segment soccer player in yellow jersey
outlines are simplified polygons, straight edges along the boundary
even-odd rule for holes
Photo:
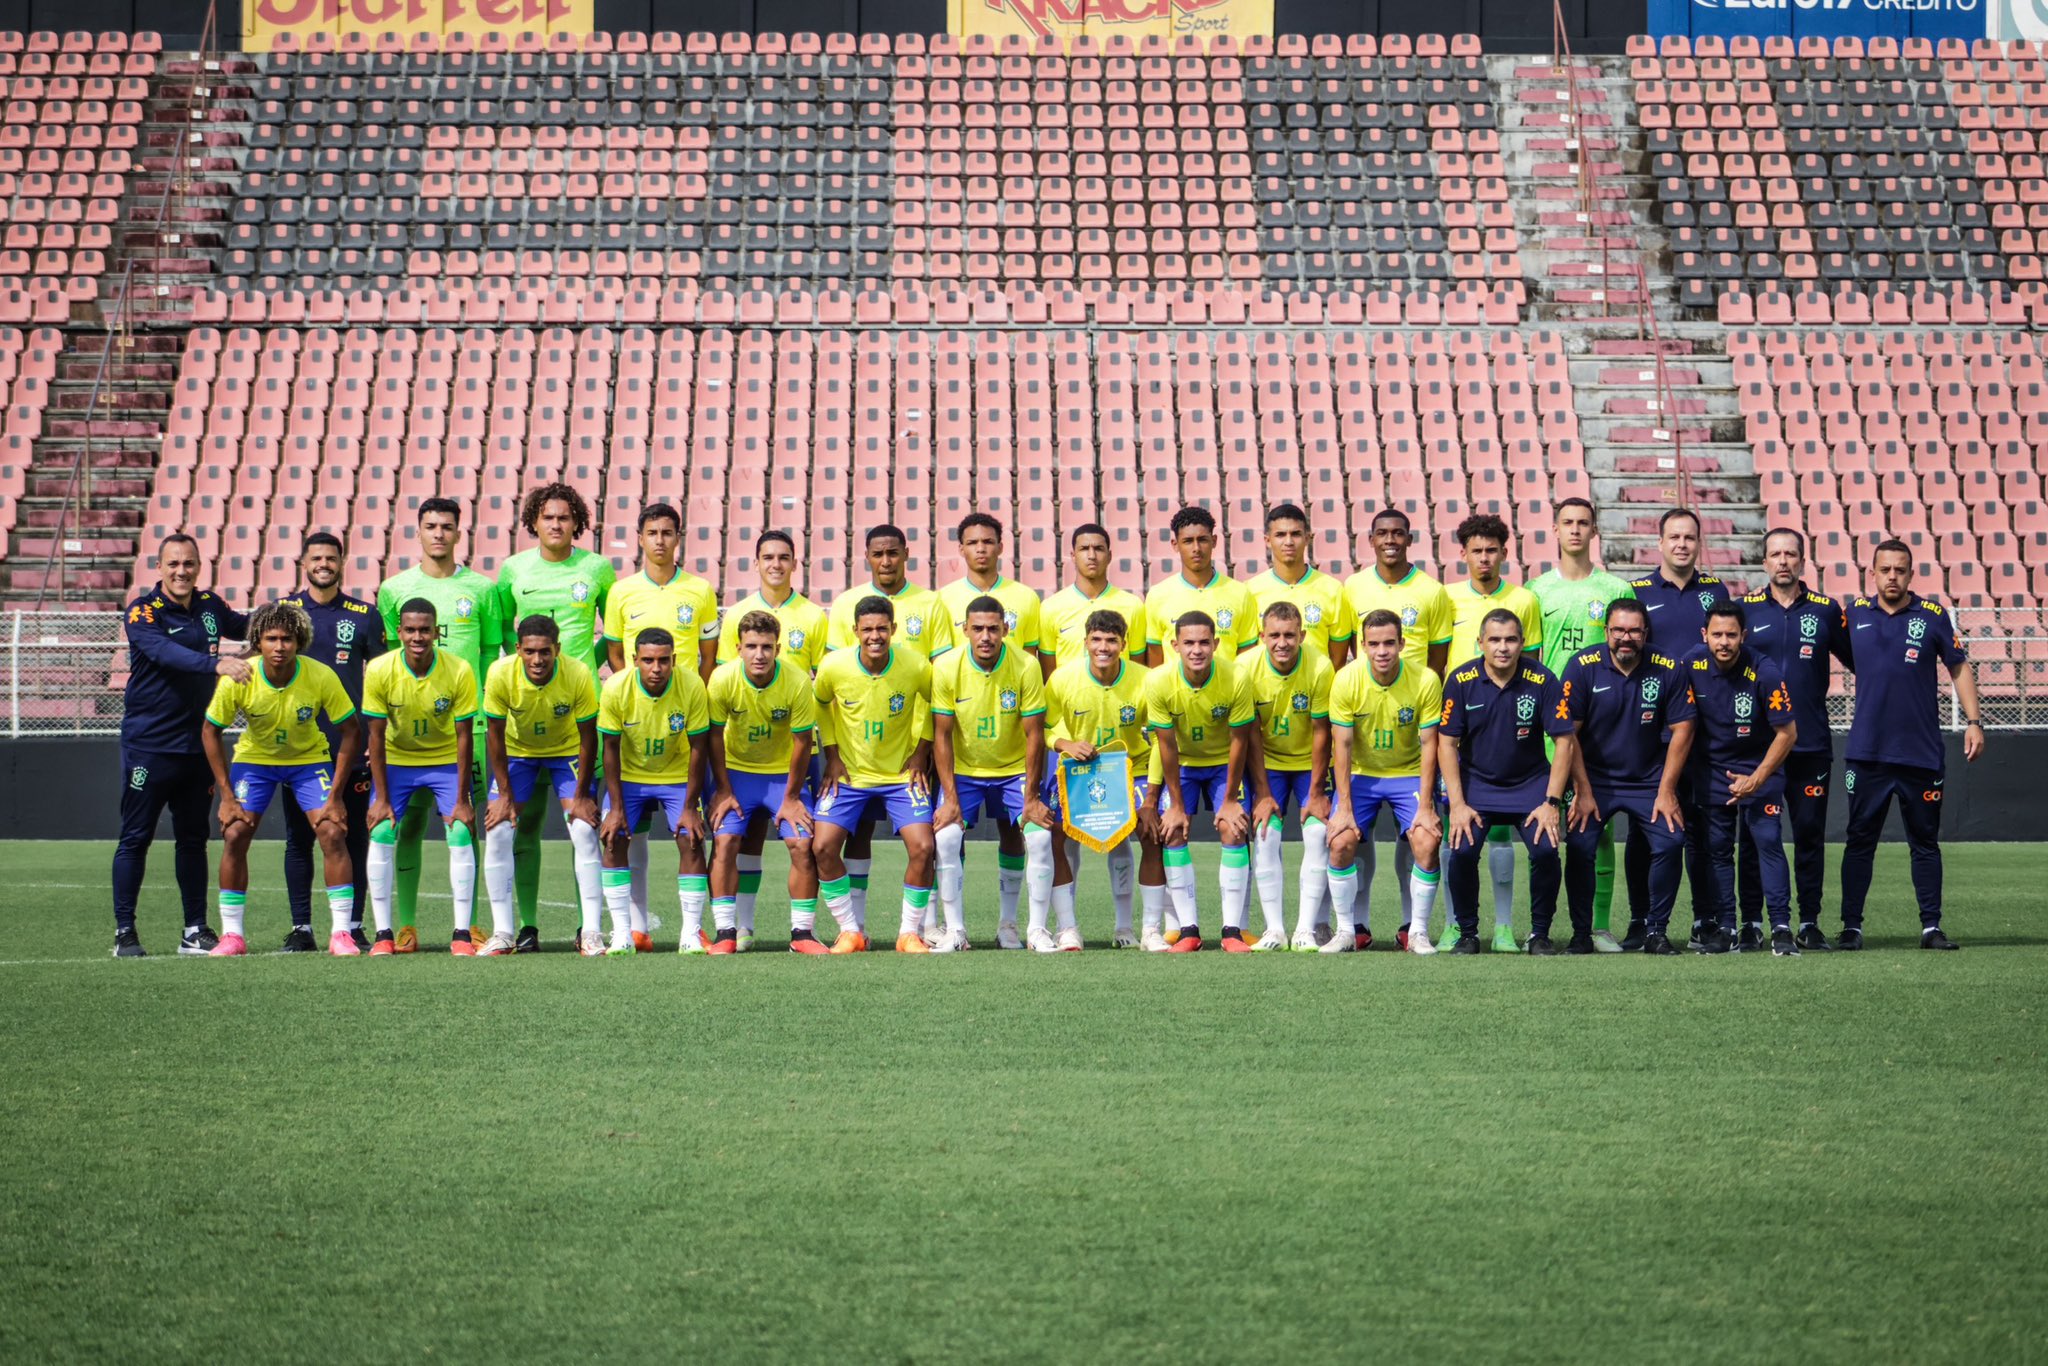
[[[750,827],[773,820],[788,852],[793,953],[825,954],[826,949],[813,935],[817,909],[818,881],[811,848],[812,814],[804,798],[816,728],[816,704],[811,673],[793,663],[783,649],[780,624],[774,613],[756,608],[737,619],[738,657],[716,668],[708,688],[711,724],[710,757],[716,787],[711,812],[714,846],[711,876],[712,909],[717,942],[732,941],[739,950],[750,946],[752,925],[738,922],[742,841]]]
[[[739,659],[738,623],[748,612],[766,612],[778,621],[780,658],[808,681],[827,653],[829,629],[825,611],[792,586],[797,563],[795,542],[787,531],[772,528],[757,537],[755,562],[760,587],[724,614],[717,658],[720,665]],[[762,853],[769,826],[765,814],[752,820],[738,848],[736,914],[739,950],[750,949],[754,935],[754,909],[761,879]],[[820,760],[819,746],[814,743],[809,751],[814,776]]]
[[[485,819],[484,881],[493,919],[493,934],[477,952],[484,957],[516,952],[516,833],[540,780],[545,777],[563,813],[571,842],[582,930],[593,934],[600,929],[602,908],[596,803],[598,690],[588,663],[562,652],[559,623],[549,615],[534,612],[515,624],[514,653],[490,666],[485,684],[486,762],[491,781]]]
[[[669,632],[673,639],[696,642],[695,666],[701,680],[716,665],[720,623],[715,591],[707,581],[681,568],[677,561],[681,543],[681,517],[672,505],[656,502],[643,508],[638,518],[641,570],[616,582],[607,593],[603,627],[613,673],[623,672],[627,660],[637,658],[636,643],[640,631],[657,626]]]
[[[1053,882],[1052,817],[1041,797],[1045,772],[1045,698],[1038,654],[1008,644],[1005,605],[991,594],[970,601],[961,624],[968,648],[954,650],[932,668],[933,751],[940,796],[933,813],[938,883],[946,929],[934,937],[937,952],[970,948],[962,901],[964,836],[985,808],[994,814],[1001,832],[1013,834],[1025,852],[1024,876],[1030,908],[1028,947],[1043,953],[1081,947],[1070,909],[1058,943],[1047,928]],[[1016,941],[1015,903],[1006,905],[1008,941]]]
[[[841,929],[830,950],[835,954],[862,952],[868,943],[856,915],[850,877],[841,851],[872,810],[885,811],[905,846],[907,859],[897,952],[929,953],[921,928],[931,900],[935,860],[932,804],[927,774],[931,745],[927,738],[932,667],[918,651],[894,643],[897,624],[890,599],[872,594],[855,604],[852,615],[859,644],[835,651],[821,664],[814,687],[821,717],[830,717],[825,736],[825,760],[817,804],[814,852],[825,902]]]
[[[679,953],[733,952],[732,946],[714,950],[701,931],[709,890],[703,843],[708,833],[700,805],[711,784],[708,760],[709,707],[704,687],[693,671],[676,666],[676,638],[660,626],[639,630],[631,667],[609,678],[600,694],[597,727],[602,740],[606,799],[600,831],[603,893],[613,926],[610,945],[587,933],[579,946],[584,956],[631,955],[638,952],[627,859],[631,833],[644,817],[657,810],[678,851],[678,895],[682,918]]]
[[[1335,669],[1343,666],[1351,650],[1356,624],[1343,582],[1315,568],[1306,558],[1311,534],[1306,512],[1296,504],[1282,503],[1268,510],[1265,521],[1265,537],[1270,567],[1247,582],[1263,620],[1263,613],[1278,601],[1293,605],[1300,617],[1304,647],[1324,655]]]
[[[1469,578],[1446,586],[1454,608],[1454,632],[1449,666],[1455,671],[1480,655],[1479,631],[1484,618],[1491,610],[1504,609],[1514,613],[1521,623],[1524,652],[1540,656],[1543,639],[1543,615],[1540,601],[1526,588],[1506,581],[1501,574],[1509,543],[1509,530],[1502,518],[1489,514],[1476,514],[1463,520],[1454,532],[1464,552]],[[1495,926],[1492,947],[1494,952],[1520,952],[1512,927],[1515,861],[1510,830],[1498,826],[1487,833],[1489,875],[1494,894]],[[1447,923],[1440,949],[1448,949],[1454,941],[1455,928]]]
[[[369,887],[376,928],[371,957],[397,953],[392,920],[398,834],[394,813],[405,813],[416,792],[429,792],[444,823],[454,907],[453,955],[473,956],[476,948],[470,934],[476,876],[474,812],[469,779],[474,763],[474,716],[481,693],[469,664],[438,644],[438,614],[431,600],[413,597],[398,609],[398,635],[402,648],[378,657],[365,671],[362,713],[368,720],[368,746],[374,793],[366,818],[371,828]]]
[[[1249,896],[1249,818],[1243,800],[1245,777],[1252,765],[1251,730],[1256,721],[1249,671],[1238,666],[1234,655],[1220,647],[1213,621],[1203,612],[1189,611],[1175,624],[1174,639],[1178,657],[1151,670],[1143,694],[1160,777],[1155,792],[1168,891],[1179,923],[1179,936],[1170,946],[1148,930],[1143,946],[1151,951],[1194,952],[1201,948],[1194,873],[1187,845],[1191,816],[1204,801],[1215,814],[1215,825],[1221,846],[1222,942],[1227,951],[1250,951],[1241,934]],[[1262,789],[1254,796],[1270,799]]]
[[[1198,612],[1212,619],[1220,653],[1232,655],[1258,644],[1257,604],[1249,588],[1225,575],[1214,563],[1215,519],[1204,507],[1186,506],[1175,513],[1170,524],[1174,546],[1182,566],[1177,574],[1152,587],[1146,595],[1146,660],[1154,668],[1171,659],[1165,645],[1175,639],[1176,623],[1189,612]]]
[[[1147,737],[1144,689],[1147,671],[1128,657],[1128,618],[1114,609],[1101,609],[1086,618],[1086,656],[1060,665],[1045,683],[1051,746],[1057,755],[1081,763],[1091,762],[1100,750],[1123,750],[1128,756],[1140,821],[1136,836],[1143,854],[1138,876],[1143,886],[1146,923],[1155,934],[1161,930],[1167,896],[1155,813],[1150,805],[1147,771],[1151,747]],[[1053,904],[1057,915],[1071,914],[1074,904],[1073,854],[1060,831],[1056,776],[1049,771],[1045,798],[1054,819],[1054,869]],[[1118,891],[1115,857],[1122,855],[1125,869],[1132,867],[1128,838],[1113,851],[1109,861],[1117,918],[1113,946],[1135,948],[1140,942],[1132,921],[1132,903],[1128,875]]]
[[[246,682],[222,676],[206,713],[201,741],[214,777],[224,841],[219,867],[219,894],[222,931],[212,956],[241,956],[247,953],[244,920],[248,879],[247,852],[261,818],[277,788],[286,787],[312,822],[322,851],[332,927],[328,950],[339,957],[359,954],[349,930],[354,904],[354,873],[347,845],[347,813],[339,777],[351,771],[358,741],[358,721],[343,684],[332,668],[300,654],[311,646],[314,628],[308,614],[299,606],[271,602],[250,616],[247,633],[262,661]],[[230,763],[220,734],[239,720],[245,725]],[[322,716],[339,729],[332,756],[319,722]]]
[[[1290,803],[1300,815],[1304,853],[1299,874],[1298,936],[1314,947],[1313,926],[1327,889],[1326,822],[1330,812],[1330,758],[1329,695],[1335,672],[1328,657],[1310,646],[1301,613],[1294,603],[1278,599],[1261,612],[1263,649],[1241,656],[1238,663],[1250,676],[1257,722],[1255,764],[1262,770],[1271,801],[1258,803],[1253,822],[1253,872],[1266,931],[1253,947],[1261,952],[1289,947],[1285,924],[1283,840],[1284,818]]]
[[[1358,900],[1370,890],[1359,878],[1357,851],[1370,848],[1372,827],[1382,806],[1389,807],[1415,858],[1408,901],[1414,920],[1397,931],[1397,946],[1419,954],[1435,953],[1426,928],[1440,877],[1436,869],[1442,829],[1434,801],[1437,768],[1435,734],[1442,711],[1442,686],[1436,674],[1406,657],[1402,620],[1392,609],[1368,611],[1361,624],[1361,655],[1338,674],[1332,689],[1330,715],[1336,796],[1329,823],[1330,887],[1335,931],[1321,952],[1359,951],[1370,945],[1369,906]]]

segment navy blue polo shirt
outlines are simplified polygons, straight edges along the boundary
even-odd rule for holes
[[[1803,582],[1798,585],[1799,595],[1790,607],[1783,606],[1768,589],[1741,598],[1747,625],[1746,647],[1776,664],[1786,680],[1799,730],[1794,752],[1804,754],[1832,754],[1832,741],[1826,705],[1834,659],[1853,669],[1853,658],[1844,608],[1836,599],[1808,590]]]
[[[1911,593],[1897,613],[1887,612],[1874,598],[1858,597],[1845,609],[1856,670],[1856,704],[1846,752],[1847,760],[1897,764],[1940,772],[1945,766],[1937,674],[1938,664],[1953,672],[1969,658],[1956,638],[1953,620],[1942,606]]]
[[[1652,651],[1642,652],[1633,673],[1624,674],[1615,663],[1610,649],[1604,646],[1575,655],[1566,665],[1561,681],[1571,718],[1578,727],[1587,775],[1594,789],[1595,800],[1606,806],[1607,795],[1653,796],[1661,780],[1668,746],[1666,728],[1696,718],[1690,680],[1671,657]]]
[[[1707,613],[1713,606],[1730,598],[1728,589],[1717,576],[1696,572],[1688,583],[1681,586],[1671,584],[1660,571],[1630,581],[1630,586],[1646,610],[1649,643],[1668,657],[1681,660],[1695,647],[1702,644]]]
[[[339,676],[350,700],[359,710],[361,705],[364,666],[386,650],[382,618],[371,603],[340,593],[331,603],[321,604],[302,589],[280,600],[306,610],[313,624],[313,643],[303,656],[329,665]],[[332,756],[339,732],[323,715],[319,722]],[[368,768],[367,752],[358,755],[358,768]]]
[[[1566,708],[1561,680],[1525,654],[1505,688],[1495,683],[1481,660],[1453,670],[1444,687],[1444,711],[1439,733],[1457,739],[1465,800],[1475,811],[1526,813],[1545,801],[1551,764],[1544,737],[1573,734],[1574,726]]]
[[[1776,732],[1796,720],[1783,674],[1772,661],[1745,646],[1728,669],[1719,668],[1704,643],[1681,660],[1684,671],[1690,674],[1696,711],[1692,763],[1704,802],[1710,805],[1726,804],[1730,772],[1745,775],[1755,771],[1776,738]],[[1782,790],[1782,767],[1758,794],[1767,797]]]
[[[150,753],[201,755],[200,730],[204,713],[216,690],[220,639],[244,640],[248,619],[211,591],[196,588],[188,604],[180,607],[160,584],[129,604],[124,628],[130,648],[121,737],[125,747]]]

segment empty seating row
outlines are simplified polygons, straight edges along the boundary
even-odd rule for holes
[[[52,379],[56,378],[58,358],[63,348],[63,336],[51,327],[27,332],[12,326],[0,327],[0,563],[12,556],[50,554],[50,532],[19,524],[19,501],[28,493],[34,441],[42,434]],[[4,36],[0,36],[0,50],[4,50]]]

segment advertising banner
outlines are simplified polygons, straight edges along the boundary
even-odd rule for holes
[[[1789,37],[1795,40],[1807,37],[1955,38],[1972,39],[1998,34],[1991,11],[2008,3],[2015,8],[2048,7],[2048,0],[1649,0],[1649,28],[1652,35]],[[2048,30],[2048,19],[2034,21]]]
[[[302,49],[315,34],[331,34],[337,41],[346,34],[360,32],[370,37],[393,32],[408,40],[423,35],[442,37],[459,33],[479,38],[486,34],[550,36],[559,32],[586,36],[592,29],[594,0],[244,0],[244,47],[248,51],[269,51],[280,34],[294,35]]]
[[[960,37],[1018,35],[1030,40],[1057,36],[1065,45],[1084,33],[1100,41],[1121,33],[1135,43],[1145,37],[1230,37],[1272,36],[1274,20],[1274,0],[949,0],[951,32]]]

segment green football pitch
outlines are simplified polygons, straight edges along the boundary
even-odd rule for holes
[[[111,962],[106,844],[0,844],[0,1017],[6,1062],[0,1134],[0,1360],[257,1361],[578,1359],[1965,1362],[2040,1360],[2048,1324],[2048,939],[2041,846],[1955,846],[1947,858],[1954,954],[1918,953],[1903,850],[1883,852],[1869,953],[1579,959],[1148,955],[1107,951],[1107,894],[1083,881],[1084,955],[809,958],[782,953],[783,898],[763,893],[764,951],[733,958],[582,960],[567,951],[568,849],[549,845],[543,955],[513,959],[177,959],[168,845],[158,845],[141,925],[150,961]],[[273,948],[286,927],[275,841],[257,846],[251,942]],[[993,846],[971,846],[973,929],[994,931]],[[445,945],[446,894],[422,911],[426,942]],[[1381,859],[1378,928],[1391,929],[1391,874]],[[870,921],[893,928],[896,898],[882,891]],[[1203,867],[1206,924],[1214,925],[1213,869]]]

